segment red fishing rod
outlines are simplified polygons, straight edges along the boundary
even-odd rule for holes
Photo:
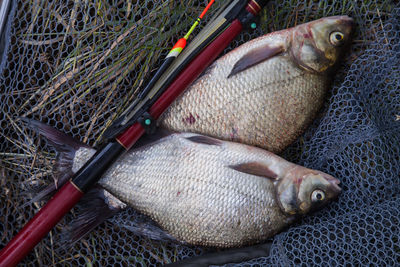
[[[155,92],[150,91],[148,95],[141,104],[134,108],[135,114],[130,114],[127,122],[134,122],[127,129],[113,138],[100,149],[96,153],[52,198],[20,231],[0,252],[0,266],[14,266],[20,262],[36,245],[82,197],[101,177],[104,172],[125,152],[132,147],[141,136],[147,131],[151,131],[155,121],[184,90],[190,84],[203,72],[241,31],[246,26],[251,23],[266,3],[266,0],[252,0],[248,2],[237,0],[230,3],[228,12],[221,12],[222,19],[221,23],[217,22],[219,26],[209,33],[202,44],[205,48],[196,48],[188,58],[189,64],[180,72],[181,67],[175,68],[177,73],[173,79],[169,78],[165,79],[166,89],[162,86]]]

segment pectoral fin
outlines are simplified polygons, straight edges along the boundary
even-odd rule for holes
[[[230,165],[229,167],[237,171],[253,175],[264,177],[273,180],[277,179],[278,175],[273,171],[266,165],[262,163],[258,162],[249,162],[247,163],[243,163],[235,165]]]
[[[264,46],[259,48],[250,51],[243,56],[234,66],[231,72],[228,76],[228,78],[229,78],[236,74],[253,66],[271,58],[283,52],[284,48],[281,46]]]

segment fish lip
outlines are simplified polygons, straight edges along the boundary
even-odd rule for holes
[[[329,179],[328,180],[331,185],[331,187],[332,191],[336,194],[339,194],[340,193],[342,189],[338,186],[340,184],[340,180],[337,179],[333,177],[329,177],[331,178]]]
[[[342,24],[345,24],[350,27],[353,28],[355,24],[354,20],[350,17],[346,16],[342,16],[341,21]]]
[[[330,184],[330,186],[328,190],[333,190],[331,191],[335,194],[339,194],[340,193],[342,189],[339,186],[340,182],[341,184],[340,180],[328,174],[324,173],[323,172],[323,176]]]

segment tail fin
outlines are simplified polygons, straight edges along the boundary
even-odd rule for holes
[[[78,204],[79,209],[77,217],[72,224],[63,235],[62,239],[66,245],[70,245],[79,240],[99,225],[126,207],[126,205],[108,192],[100,187],[95,187],[85,194],[85,195]],[[51,184],[38,193],[34,198],[25,205],[39,201],[54,193],[58,187],[64,185],[73,174],[72,170],[72,166],[76,151],[82,147],[90,148],[89,146],[76,140],[62,132],[43,123],[30,119],[24,118],[20,118],[26,125],[30,129],[38,133],[47,139],[50,144],[54,146],[57,152],[56,162],[54,169],[55,182]],[[167,240],[177,242],[173,237],[166,233],[146,216],[135,212],[135,214],[129,222],[122,222],[116,219],[119,225],[131,231],[136,235],[145,236],[150,239],[157,240]],[[152,140],[139,144],[145,145]],[[168,135],[170,132],[166,132],[162,135]]]
[[[72,168],[73,161],[76,151],[81,147],[90,147],[82,143],[63,133],[58,130],[38,121],[26,118],[20,118],[24,123],[25,121],[27,127],[35,131],[46,138],[52,146],[53,145],[57,152],[56,162],[54,168],[54,182],[39,192],[32,200],[25,204],[25,206],[31,203],[39,201],[53,194],[56,190],[67,182],[69,178],[73,175]]]

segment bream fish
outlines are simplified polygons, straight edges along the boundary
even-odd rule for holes
[[[221,247],[234,247],[258,242],[274,235],[296,218],[322,206],[337,196],[340,191],[339,180],[323,172],[306,168],[289,162],[278,156],[262,149],[238,143],[223,141],[194,133],[172,133],[152,143],[133,149],[118,159],[104,175],[98,184],[110,193],[103,197],[111,210],[125,207],[125,203],[148,216],[170,235],[179,241],[194,245]],[[94,154],[95,150],[40,122],[30,121],[29,124],[52,142],[59,150],[56,168],[64,183],[75,172]]]
[[[203,75],[192,84],[171,106],[159,120],[159,125],[170,130],[180,132],[195,132],[225,140],[238,142],[260,147],[277,154],[298,137],[315,117],[322,104],[332,76],[332,71],[349,41],[354,20],[346,16],[335,16],[320,19],[285,30],[274,32],[255,39],[244,44],[223,56],[208,68]]]

